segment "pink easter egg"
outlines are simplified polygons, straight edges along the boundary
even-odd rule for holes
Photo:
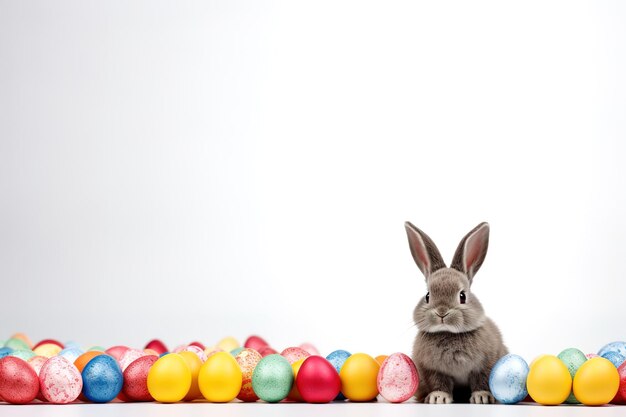
[[[277,354],[278,352],[274,349],[269,346],[264,346],[257,352],[263,357],[273,354]]]
[[[419,382],[419,376],[413,361],[406,355],[402,353],[394,353],[384,360],[380,368],[377,379],[377,386],[380,394],[388,401],[394,403],[404,402],[413,396],[417,390]]]
[[[28,362],[35,371],[38,377],[43,364],[49,359],[47,357],[41,356],[34,356],[28,360]],[[38,389],[37,399],[43,402],[44,402],[48,401],[42,395],[40,390]]]
[[[39,376],[41,393],[49,402],[57,404],[64,404],[69,403],[77,399],[81,392],[83,384],[81,374],[75,366],[65,358],[61,356],[56,356],[47,360],[41,368]]]
[[[244,346],[246,348],[250,348],[255,350],[258,351],[262,348],[269,345],[264,339],[259,336],[253,335],[252,335],[245,341]]]
[[[316,356],[320,356],[320,354],[318,350],[313,344],[306,342],[307,343],[302,343],[299,347],[306,351],[311,355]]]
[[[279,354],[287,359],[290,364],[292,364],[300,359],[304,359],[312,355],[305,350],[299,347],[288,347]]]
[[[119,361],[121,357],[129,348],[130,347],[125,346],[114,346],[105,350],[105,353],[113,357],[118,361]]]
[[[125,370],[128,365],[134,361],[139,358],[148,355],[143,351],[129,348],[122,354],[118,361],[122,372]]]

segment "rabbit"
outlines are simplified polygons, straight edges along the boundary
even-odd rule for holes
[[[414,321],[419,330],[414,343],[412,358],[418,369],[420,384],[416,395],[417,401],[433,404],[446,404],[461,400],[461,393],[465,392],[464,401],[476,404],[496,403],[489,389],[488,380],[492,368],[498,359],[508,353],[500,332],[495,323],[485,315],[482,305],[471,290],[472,281],[485,259],[489,238],[489,225],[485,222],[479,224],[462,239],[455,253],[450,268],[446,266],[439,251],[429,236],[409,222],[405,222],[405,227],[412,256],[426,279],[427,293],[420,300],[414,310]]]

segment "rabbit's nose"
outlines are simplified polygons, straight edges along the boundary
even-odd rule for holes
[[[435,313],[438,317],[442,318],[446,317],[449,313],[449,310],[445,309],[447,310],[441,309],[437,309],[435,312]]]

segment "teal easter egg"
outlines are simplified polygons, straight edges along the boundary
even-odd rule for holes
[[[4,345],[4,347],[8,347],[14,350],[30,350],[30,348],[26,342],[20,339],[14,338],[7,340]]]
[[[575,348],[568,348],[563,351],[557,356],[567,367],[569,372],[573,379],[578,369],[587,359],[586,355],[581,351]],[[580,403],[576,398],[572,392],[566,400],[567,403],[576,404]]]
[[[25,361],[27,361],[33,357],[36,356],[34,352],[32,350],[28,349],[22,349],[18,350],[15,350],[9,354],[12,356],[17,357],[24,360]]]
[[[292,367],[284,357],[278,354],[271,354],[261,359],[254,369],[252,377],[252,387],[254,392],[260,399],[270,403],[276,403],[286,398],[290,391],[294,381],[294,377]]]

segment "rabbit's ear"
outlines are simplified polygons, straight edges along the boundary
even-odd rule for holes
[[[428,235],[427,235],[408,221],[404,223],[407,234],[411,253],[417,265],[427,279],[433,272],[446,266],[440,253],[436,246]]]
[[[485,258],[487,252],[489,239],[489,223],[483,222],[470,231],[461,241],[456,251],[452,262],[451,267],[466,274],[469,279],[471,284],[473,277],[479,270]]]

